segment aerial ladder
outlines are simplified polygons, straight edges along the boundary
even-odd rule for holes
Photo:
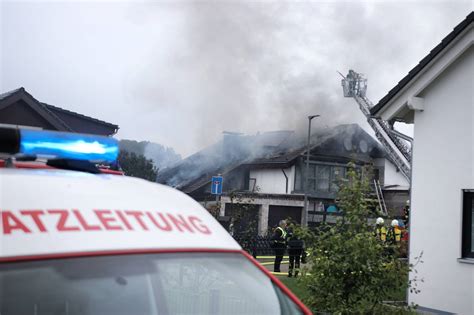
[[[371,117],[370,110],[373,106],[372,102],[366,97],[367,83],[367,79],[362,75],[350,69],[347,76],[341,75],[343,77],[342,82],[343,91],[345,97],[352,97],[358,104],[361,110],[367,119],[368,122],[374,131],[377,138],[384,147],[388,155],[410,184],[411,180],[411,146],[406,143],[406,141],[411,143],[413,139],[393,129],[393,125],[379,118]]]

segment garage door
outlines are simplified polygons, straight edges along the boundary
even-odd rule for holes
[[[269,218],[268,220],[269,228],[273,228],[277,226],[280,220],[290,218],[300,224],[301,220],[302,207],[282,206],[274,206],[270,205],[269,208]]]

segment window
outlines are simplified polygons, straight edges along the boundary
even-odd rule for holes
[[[346,166],[320,164],[310,163],[308,170],[308,192],[318,192],[333,193],[337,192],[339,188],[338,184],[341,179],[345,178],[346,174]],[[303,166],[296,168],[295,185],[295,190],[304,190],[304,177],[306,164],[301,165]]]
[[[268,277],[240,254],[229,253],[221,254],[180,253],[172,254],[110,256],[12,263],[1,264],[0,273],[0,311],[1,315],[20,314],[75,314],[88,315],[111,314],[125,315],[194,314],[302,314],[298,306],[277,288]]]
[[[345,178],[345,168],[343,167],[338,166],[334,166],[332,167],[331,168],[331,185],[330,190],[333,192],[337,192],[339,189],[339,181],[344,178]]]
[[[316,190],[319,191],[329,191],[331,167],[326,165],[318,165],[316,171],[316,177],[317,183]]]
[[[302,191],[303,189],[303,181],[302,170],[303,166],[299,166],[295,167],[295,183],[294,190],[297,191]]]
[[[308,191],[329,192],[338,192],[338,181],[345,176],[345,167],[339,166],[325,165],[310,165],[309,172]]]
[[[474,190],[463,190],[463,214],[462,249],[462,256],[465,258],[474,258]]]

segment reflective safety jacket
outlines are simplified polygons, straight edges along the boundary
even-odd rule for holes
[[[387,230],[385,226],[376,226],[375,235],[378,240],[385,242],[387,237]]]
[[[286,243],[287,232],[282,228],[281,227],[277,227],[272,238],[274,242],[275,245],[285,245]]]
[[[287,233],[283,228],[279,227],[276,228],[277,232],[279,229],[281,232],[281,238],[283,242],[286,240]]]
[[[387,237],[388,241],[389,241],[394,244],[396,244],[400,242],[402,237],[402,230],[398,227],[391,227],[388,232]]]

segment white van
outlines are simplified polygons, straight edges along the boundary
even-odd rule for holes
[[[118,146],[114,139],[96,136],[0,128],[0,185],[0,315],[26,314],[39,315],[45,314],[84,315],[122,314],[126,315],[159,314],[305,314],[311,313],[293,294],[243,250],[209,213],[190,197],[169,187],[125,176],[118,172],[101,170],[95,166],[97,162],[110,162],[117,158]]]

